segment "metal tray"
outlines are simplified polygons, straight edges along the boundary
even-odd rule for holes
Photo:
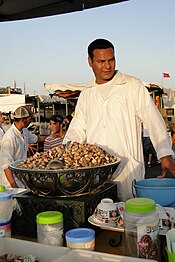
[[[9,167],[20,181],[24,184],[25,187],[35,194],[39,196],[52,196],[73,197],[80,196],[88,194],[92,194],[98,190],[111,180],[112,174],[114,173],[121,161],[119,157],[115,163],[100,166],[84,168],[70,169],[46,170],[48,169],[42,170],[34,170],[17,167],[15,166],[22,161],[16,161],[9,166]]]

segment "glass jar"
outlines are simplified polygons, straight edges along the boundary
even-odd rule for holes
[[[135,199],[130,199],[126,201],[125,205],[124,218],[124,231],[126,246],[126,256],[136,257],[155,260],[160,261],[159,238],[159,219],[158,215],[156,211],[156,205],[155,201],[147,198],[133,198]]]

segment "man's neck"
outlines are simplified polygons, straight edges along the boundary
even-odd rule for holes
[[[52,133],[52,137],[55,138],[59,138],[57,137],[63,138],[63,135],[60,131],[56,133]]]
[[[23,127],[20,122],[15,122],[14,124],[16,128],[20,131],[22,131]]]

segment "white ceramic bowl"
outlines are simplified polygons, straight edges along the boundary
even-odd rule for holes
[[[98,209],[105,211],[109,211],[114,210],[116,209],[116,205],[114,203],[112,199],[108,198],[105,198],[101,200],[101,201],[97,206]]]
[[[120,214],[118,209],[112,199],[108,198],[103,198],[99,204],[98,203],[96,210],[95,208],[94,216],[95,218],[98,222],[107,224],[114,225],[116,224],[116,220],[117,218]]]

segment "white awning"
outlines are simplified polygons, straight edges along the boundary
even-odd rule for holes
[[[78,90],[82,91],[86,86],[88,84],[50,84],[44,83],[44,88],[48,91],[54,91],[59,90],[64,91],[69,90],[74,91]]]
[[[9,94],[11,95],[1,95],[0,98],[0,111],[2,112],[6,112],[8,113],[10,111],[14,112],[19,106],[23,106],[26,105],[25,102],[25,95],[13,94]]]

